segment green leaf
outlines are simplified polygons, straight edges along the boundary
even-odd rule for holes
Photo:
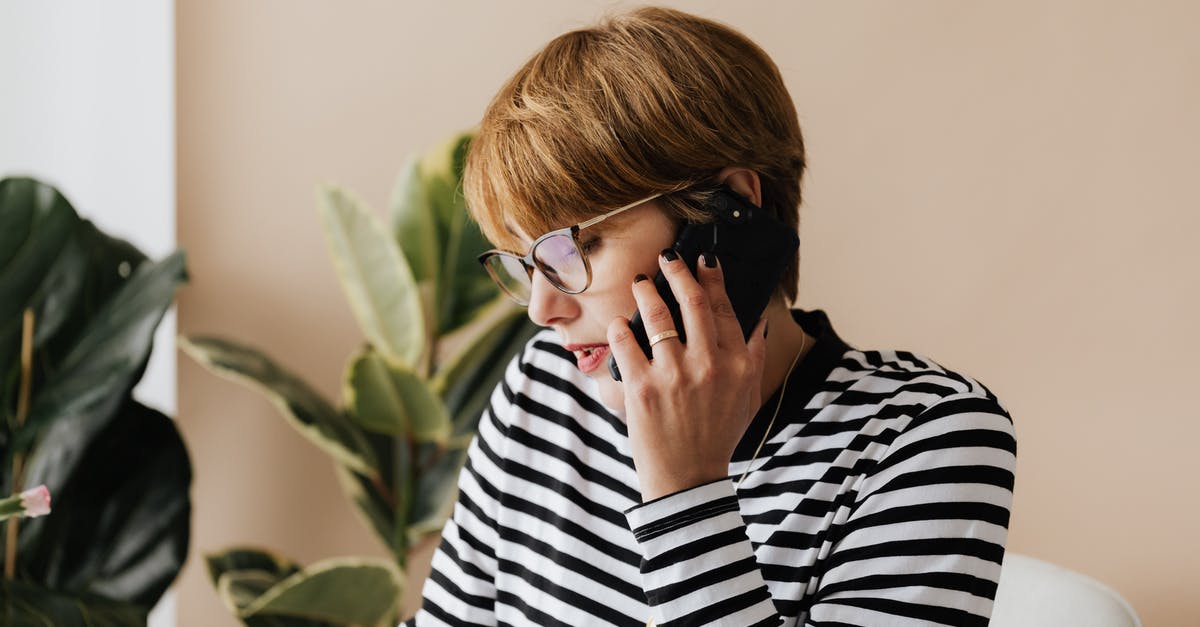
[[[28,178],[5,178],[0,181],[0,224],[5,228],[0,228],[0,320],[6,320],[19,313],[44,274],[67,241],[80,219],[64,197],[53,187]]]
[[[486,333],[470,336],[475,338],[474,342],[462,347],[457,355],[436,377],[433,386],[443,398],[447,411],[452,415],[452,439],[467,437],[475,433],[480,415],[487,406],[492,393],[502,377],[510,361],[539,329],[523,315],[513,314],[494,318]]]
[[[67,595],[23,581],[5,580],[0,588],[0,624],[13,627],[124,627],[145,626],[148,615],[148,608],[88,595],[82,596]]]
[[[394,612],[403,589],[403,582],[393,565],[383,560],[364,558],[334,558],[317,563],[281,580],[245,604],[238,603],[240,617],[276,616],[293,617],[325,621],[337,624],[368,625],[379,623]],[[238,601],[248,598],[254,587],[263,585],[260,579],[249,581],[237,574],[244,571],[234,571],[221,576],[218,584],[223,596]]]
[[[217,583],[219,595],[226,601],[227,608],[239,616],[243,609],[271,589],[280,579],[269,572],[257,570],[243,570],[227,573],[219,578]]]
[[[411,158],[402,169],[401,174],[392,193],[389,212],[396,241],[410,265],[415,279],[419,283],[437,283],[441,258],[440,248],[442,240],[438,219],[427,197],[420,171],[420,161]]]
[[[0,373],[11,373],[14,381],[18,362],[23,310],[27,307],[41,308],[37,293],[49,275],[56,281],[73,279],[79,268],[59,268],[58,259],[73,240],[80,220],[65,198],[52,187],[29,178],[8,178],[0,180]],[[0,396],[6,396],[5,390],[0,389]]]
[[[90,322],[113,295],[130,280],[135,272],[148,258],[127,241],[109,236],[101,231],[91,221],[83,220],[76,228],[74,242],[83,252],[82,269],[76,260],[69,260],[69,269],[63,269],[63,273],[78,272],[73,281],[80,281],[79,292],[72,296],[70,292],[71,284],[54,286],[49,275],[39,289],[38,297],[47,292],[48,304],[38,319],[35,341],[37,347],[46,347],[48,359],[57,365],[70,351]],[[59,262],[65,262],[60,254]]]
[[[424,446],[428,460],[422,466],[422,471],[418,473],[409,519],[408,532],[408,543],[412,545],[418,543],[425,535],[440,531],[451,514],[457,495],[457,483],[460,472],[466,460],[467,449],[465,445],[441,450],[431,450],[428,445]]]
[[[263,392],[295,429],[302,435],[343,465],[369,475],[375,472],[376,461],[360,428],[344,414],[338,411],[315,390],[302,380],[257,350],[230,340],[220,338],[192,336],[178,339],[179,347],[187,354],[216,374]]]
[[[189,544],[191,464],[174,420],[129,398],[104,429],[84,441],[86,447],[73,472],[53,491],[54,509],[50,515],[22,523],[17,558],[18,570],[32,580],[61,592],[96,595],[151,608],[181,569]],[[50,484],[50,475],[58,471],[65,451],[74,451],[80,439],[68,420],[55,422],[34,450],[27,468],[27,485]]]
[[[433,387],[439,392],[443,391],[448,380],[455,380],[486,356],[494,345],[504,339],[497,332],[508,327],[512,321],[526,318],[525,310],[517,306],[506,296],[497,295],[485,306],[478,309],[474,317],[440,339],[434,361],[435,371],[433,379]]]
[[[181,252],[155,264],[127,242],[109,237],[78,215],[54,188],[30,179],[0,180],[0,396],[6,417],[10,418],[20,371],[17,361],[22,311],[28,307],[34,314],[32,407],[26,425],[15,433],[0,429],[0,479],[6,491],[14,488],[12,457],[18,452],[28,452],[23,486],[46,483],[55,498],[51,515],[23,522],[17,539],[16,580],[5,580],[1,590],[3,624],[68,625],[145,625],[147,611],[176,576],[186,554],[189,537],[191,465],[172,419],[132,401],[130,391],[144,370],[156,328],[186,273]]]
[[[337,623],[308,618],[266,614],[250,617],[240,617],[242,609],[267,592],[278,582],[279,578],[266,571],[250,570],[243,570],[226,573],[218,581],[215,587],[218,595],[233,615],[239,617],[247,627],[337,627]]]
[[[271,574],[275,580],[280,580],[300,571],[300,566],[294,562],[280,554],[251,547],[238,547],[229,548],[218,552],[206,554],[204,558],[211,583],[216,586],[220,577],[227,572],[248,570],[263,571]]]
[[[475,223],[470,220],[460,186],[466,155],[472,135],[464,132],[451,138],[420,158],[405,165],[392,196],[391,215],[394,233],[403,253],[409,260],[426,302],[427,336],[436,337],[475,317],[475,312],[498,294],[497,289],[476,261],[477,256],[490,247]]]
[[[476,261],[477,256],[490,247],[477,225],[470,219],[461,187],[461,178],[471,138],[471,134],[459,134],[425,156],[420,165],[420,173],[425,197],[437,218],[442,245],[442,256],[437,290],[438,312],[438,328],[441,334],[447,332],[474,318],[477,310],[492,300],[500,292]]]
[[[60,486],[59,481],[73,471],[79,454],[92,435],[103,428],[141,374],[150,351],[155,329],[172,301],[177,287],[185,278],[183,254],[178,252],[159,262],[142,264],[89,322],[78,340],[64,357],[58,371],[43,384],[34,397],[27,424],[17,434],[13,445],[16,450],[27,450],[41,431],[53,424],[61,423],[75,434],[74,443],[60,449],[55,468],[48,472],[47,485],[54,494]]]
[[[451,421],[441,401],[413,371],[407,368],[390,364],[369,346],[353,359],[347,372],[344,388],[344,397],[351,415],[361,427],[375,432],[400,436],[420,442],[445,442],[450,435]]]
[[[104,235],[91,222],[84,220],[77,223],[72,234],[53,263],[44,273],[40,284],[25,304],[34,311],[35,389],[40,390],[48,376],[56,372],[81,335],[103,306],[129,279],[132,272],[146,260],[145,256],[128,242]],[[19,369],[18,358],[22,317],[18,315],[0,322],[0,349],[15,382]],[[14,384],[3,399],[6,406],[14,408],[16,389]],[[6,368],[5,363],[0,360],[0,368]]]
[[[327,186],[321,189],[321,213],[331,254],[352,309],[367,340],[390,361],[413,368],[418,367],[425,352],[425,325],[419,292],[411,269],[394,241],[371,212],[347,193],[335,187]]]
[[[396,506],[394,500],[388,500],[393,491],[390,485],[383,485],[380,481],[362,475],[335,464],[334,470],[344,492],[354,505],[360,518],[390,550],[398,564],[403,564],[407,557],[407,546],[397,546],[395,542],[396,536]],[[370,434],[380,438],[385,437],[375,434]]]

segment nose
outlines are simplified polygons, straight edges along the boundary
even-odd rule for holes
[[[540,326],[549,327],[565,323],[578,315],[579,309],[574,297],[557,289],[539,271],[533,271],[531,290],[527,312],[531,321]]]

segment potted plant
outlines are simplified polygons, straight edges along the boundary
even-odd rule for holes
[[[132,391],[146,367],[155,330],[185,275],[184,255],[179,252],[154,262],[125,241],[108,236],[78,214],[56,189],[31,178],[0,179],[0,475],[0,495],[16,494],[34,486],[46,486],[54,496],[54,512],[36,519],[8,518],[0,552],[6,569],[0,595],[0,625],[144,625],[149,611],[177,575],[187,554],[190,527],[190,460],[173,420],[133,398]]]
[[[180,346],[212,371],[263,391],[301,434],[330,455],[346,493],[369,526],[390,550],[392,561],[342,557],[304,567],[271,551],[239,547],[207,556],[211,580],[228,607],[247,625],[396,624],[409,549],[442,528],[453,504],[458,475],[481,414],[510,357],[536,330],[520,309],[510,303],[479,268],[474,258],[488,246],[477,226],[469,219],[459,187],[469,135],[459,135],[405,169],[393,195],[388,229],[369,208],[342,189],[326,185],[319,190],[319,209],[334,264],[365,341],[346,364],[341,403],[336,405],[263,353],[237,341],[213,337],[187,337]]]

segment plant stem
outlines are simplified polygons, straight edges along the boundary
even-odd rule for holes
[[[23,426],[28,413],[32,383],[32,363],[34,316],[33,310],[26,308],[23,313],[22,341],[21,346],[21,375],[16,418],[17,429]],[[19,519],[15,517],[8,520],[4,571],[6,579],[13,579],[15,575],[15,568]],[[24,454],[16,452],[13,461],[13,492],[18,493],[22,490]]]

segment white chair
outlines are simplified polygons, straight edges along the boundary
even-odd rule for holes
[[[1098,581],[1061,567],[1023,555],[1009,552],[1005,556],[990,625],[994,627],[1140,627],[1141,623],[1132,607],[1116,592]]]

